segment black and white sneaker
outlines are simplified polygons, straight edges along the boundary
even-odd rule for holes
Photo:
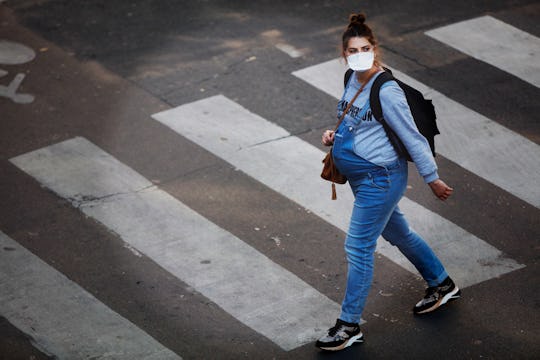
[[[426,313],[431,312],[450,301],[460,298],[461,292],[459,288],[455,284],[450,277],[447,277],[442,283],[437,286],[433,287],[428,287],[426,290],[426,294],[423,299],[416,304],[413,310],[414,314],[422,314]]]
[[[338,319],[333,327],[328,330],[327,334],[322,337],[316,342],[315,346],[323,350],[335,351],[343,349],[355,343],[359,343],[363,342],[363,335],[361,332],[358,324],[348,323]]]

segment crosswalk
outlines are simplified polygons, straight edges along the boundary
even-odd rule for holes
[[[159,113],[154,115],[155,119],[167,125],[177,132],[230,163],[250,176],[301,205],[343,231],[347,231],[349,219],[352,210],[353,198],[351,192],[344,186],[338,196],[340,201],[329,201],[327,196],[321,196],[321,190],[327,185],[320,177],[321,159],[325,156],[322,151],[296,137],[292,136],[283,129],[248,111],[237,104],[222,96],[216,96]],[[522,267],[523,266],[506,257],[492,246],[411,200],[403,198],[399,206],[409,215],[409,220],[415,229],[432,241],[433,246],[458,282],[465,287]],[[378,252],[388,257],[411,272],[415,271],[411,264],[392,246],[382,239],[378,244]]]
[[[10,158],[10,162],[90,218],[116,234],[130,247],[144,254],[174,276],[193,288],[243,324],[272,342],[284,351],[291,351],[314,340],[339,312],[339,304],[234,235],[205,218],[110,154],[83,137],[74,138]],[[9,290],[0,294],[0,313],[16,326],[33,337],[38,346],[60,358],[89,358],[105,353],[112,358],[180,359],[183,354],[175,354],[129,321],[112,310],[5,234],[0,230],[0,284]],[[222,95],[216,95],[154,114],[149,121],[157,121],[266,186],[316,215],[324,222],[346,232],[353,201],[352,195],[345,186],[339,188],[338,201],[330,201],[326,191],[328,184],[319,178],[323,151]],[[533,206],[540,209],[540,189],[526,177],[540,178],[540,146],[395,69],[395,76],[423,91],[436,105],[442,136],[437,137],[437,151],[444,157]],[[400,203],[412,226],[427,239],[455,279],[463,287],[471,286],[526,267],[489,243],[489,239],[482,239],[405,196]],[[456,30],[450,26],[426,32],[442,42],[538,86],[537,69],[527,67],[527,63],[538,64],[538,51],[530,51],[532,58],[505,69],[495,53],[485,50],[476,51],[480,45],[464,48],[451,37]],[[338,59],[294,71],[291,75],[336,98],[341,95],[344,66]],[[482,35],[493,31],[513,39],[519,38],[518,46],[537,49],[538,39],[490,17],[481,17],[456,26],[474,31],[482,42]],[[413,274],[417,272],[394,247],[379,238],[377,252]],[[50,298],[43,298],[35,283],[51,285]],[[81,317],[85,323],[92,326],[80,326]]]
[[[182,359],[133,324],[113,311],[83,289],[34,255],[5,234],[0,231],[0,262],[1,266],[0,281],[2,288],[0,295],[1,313],[20,329],[33,338],[35,343],[45,352],[55,356],[60,359],[83,359],[109,357],[117,359],[174,360]]]
[[[494,18],[490,16],[483,16],[431,30],[426,32],[427,35],[461,51],[470,56],[485,62],[509,73],[540,88],[540,39],[532,35]]]
[[[12,159],[13,163],[63,198],[71,201],[74,206],[121,236],[124,241],[156,262],[169,272],[190,285],[236,318],[273,341],[285,350],[290,350],[312,339],[324,326],[324,322],[338,311],[338,305],[242,241],[202,217],[165,192],[153,186],[151,182],[83,138],[75,138]]]

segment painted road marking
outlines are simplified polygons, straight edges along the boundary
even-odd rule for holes
[[[277,48],[288,55],[292,58],[297,58],[303,56],[303,52],[289,44],[283,43],[279,43],[274,46]]]
[[[540,187],[532,179],[540,179],[540,146],[520,135],[478,113],[473,111],[393,68],[393,72],[396,77],[421,91],[426,97],[432,99],[437,111],[438,125],[442,135],[436,136],[436,149],[438,153],[497,186],[536,207],[540,209]],[[293,74],[317,88],[339,99],[343,90],[343,75],[346,69],[344,62],[337,59],[296,71]]]
[[[472,57],[494,66],[540,88],[540,38],[523,31],[490,16],[482,16],[435,29],[425,32],[425,34],[462,52]]]
[[[33,338],[34,345],[46,353],[61,359],[147,359],[182,359],[177,355],[163,346],[136,326],[106,306],[90,294],[0,231],[0,285],[2,289],[0,293],[0,314],[8,319],[13,325]]]
[[[32,49],[22,44],[4,40],[0,40],[0,65],[16,65],[25,63],[33,60],[36,54]],[[34,96],[30,94],[16,93],[26,75],[23,73],[17,73],[8,85],[0,85],[0,97],[5,97],[10,99],[16,103],[20,103],[25,104],[33,102]],[[9,72],[0,68],[0,77],[5,76]]]
[[[150,181],[85,139],[79,137],[10,159],[14,164],[63,198],[68,199],[85,214],[97,220],[116,233],[127,243],[194,288],[240,321],[268,338],[285,350],[290,350],[316,339],[327,325],[339,312],[340,306],[285,269],[275,263],[233,235],[204,218],[167,193],[152,185]]]
[[[338,187],[338,201],[330,201],[329,184],[320,178],[321,163],[324,153],[310,144],[290,134],[282,128],[262,118],[223,96],[218,95],[155,114],[154,118],[274,190],[303,206],[343,231],[347,231],[350,215],[352,211],[353,197],[348,187]],[[417,231],[425,236],[438,253],[455,280],[463,287],[478,283],[523,267],[492,246],[461,228],[409,199],[403,198],[399,205],[407,214],[410,222]],[[417,273],[412,266],[394,247],[389,245],[383,240],[378,243],[378,251],[411,272]]]
[[[5,40],[0,40],[0,65],[14,65],[23,64],[32,61],[36,55],[34,50],[29,47],[19,43]]]

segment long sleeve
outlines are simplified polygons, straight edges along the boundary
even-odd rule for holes
[[[402,141],[414,162],[420,175],[423,177],[425,182],[428,183],[438,179],[437,166],[431,152],[428,142],[419,132],[413,118],[403,90],[393,80],[383,85],[380,91],[380,99],[384,117],[386,121]]]

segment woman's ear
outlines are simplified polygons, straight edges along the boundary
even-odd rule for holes
[[[376,45],[375,44],[373,48],[374,56],[374,63],[376,66],[380,66],[381,63],[380,58],[380,54],[378,50],[378,46]]]

